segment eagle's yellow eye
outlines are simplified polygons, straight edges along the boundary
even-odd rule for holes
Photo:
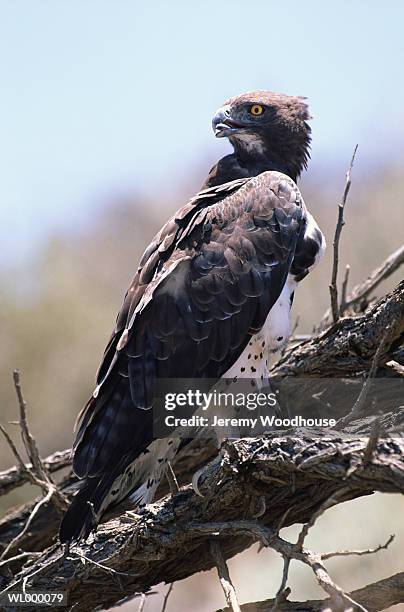
[[[255,116],[257,116],[261,115],[264,111],[264,110],[263,106],[258,104],[253,104],[250,109],[250,113]]]

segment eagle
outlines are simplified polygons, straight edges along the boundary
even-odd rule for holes
[[[125,298],[99,368],[94,392],[80,415],[74,448],[73,469],[82,482],[61,523],[60,542],[67,543],[88,537],[107,509],[129,496],[137,507],[150,503],[170,461],[178,451],[180,439],[154,439],[152,410],[156,380],[173,378],[214,379],[239,377],[268,378],[268,355],[284,346],[291,331],[290,314],[295,288],[317,263],[325,248],[324,236],[307,208],[295,182],[308,164],[311,136],[306,98],[265,91],[255,91],[231,98],[215,113],[212,123],[215,137],[229,139],[234,151],[221,159],[210,171],[200,191],[172,216],[146,248]]]

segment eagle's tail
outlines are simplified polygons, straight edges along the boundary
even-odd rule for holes
[[[181,439],[169,439],[165,438],[153,441],[134,461],[121,465],[116,466],[115,470],[96,477],[87,477],[72,501],[61,523],[59,534],[60,541],[64,543],[87,538],[91,531],[95,529],[101,517],[107,509],[116,505],[125,498],[129,496],[134,503],[135,508],[143,507],[152,502],[157,489],[166,469],[167,462],[172,460],[178,449]]]
[[[87,538],[91,531],[96,525],[99,512],[96,512],[96,507],[100,508],[102,501],[101,491],[97,492],[98,486],[101,484],[100,479],[94,478],[86,480],[81,488],[76,494],[62,520],[59,532],[59,538],[62,543],[76,541],[82,538]]]

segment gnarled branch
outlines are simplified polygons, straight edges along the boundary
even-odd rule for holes
[[[205,496],[202,500],[188,487],[173,498],[167,497],[148,508],[142,516],[127,512],[104,523],[88,542],[74,548],[65,556],[58,546],[51,547],[21,571],[12,585],[18,587],[24,580],[28,588],[51,590],[61,585],[69,593],[69,603],[78,611],[91,610],[97,593],[97,605],[111,605],[132,594],[145,591],[162,580],[173,582],[214,565],[208,542],[217,533],[224,558],[228,558],[256,541],[262,541],[288,556],[301,554],[301,560],[318,568],[318,557],[309,558],[277,535],[278,525],[282,522],[286,526],[299,522],[308,522],[315,512],[345,484],[339,502],[376,492],[404,492],[404,441],[400,439],[383,439],[375,446],[371,463],[364,461],[368,438],[345,439],[339,437],[321,438],[302,436],[279,437],[274,435],[265,439],[241,440],[223,445],[220,458],[209,465],[200,479],[200,487]],[[266,510],[259,521],[245,518],[245,509],[251,506],[251,498],[267,499]]]

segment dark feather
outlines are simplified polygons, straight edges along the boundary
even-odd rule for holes
[[[91,399],[83,415],[74,458],[74,469],[79,476],[87,478],[82,490],[75,498],[61,528],[61,538],[68,540],[92,529],[92,516],[87,509],[89,501],[99,510],[119,469],[123,469],[122,457],[129,457],[133,462],[152,440],[153,431],[150,408],[153,404],[155,380],[159,378],[219,378],[235,363],[254,332],[262,327],[271,308],[280,295],[292,262],[301,222],[301,203],[294,184],[286,177],[268,172],[255,178],[207,190],[181,210],[160,232],[146,251],[126,298],[100,369],[101,386],[96,397]]]

